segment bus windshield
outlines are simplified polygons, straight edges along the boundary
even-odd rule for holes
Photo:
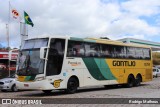
[[[21,50],[19,54],[18,66],[17,73],[19,75],[26,76],[30,76],[39,74],[43,74],[44,72],[44,60],[40,59],[40,47],[44,47],[44,46],[46,47],[48,43],[48,39],[37,39],[39,40],[34,39],[36,40],[31,40],[25,41],[24,45]]]

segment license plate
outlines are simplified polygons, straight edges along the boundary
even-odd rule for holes
[[[24,87],[29,87],[29,84],[24,84]]]

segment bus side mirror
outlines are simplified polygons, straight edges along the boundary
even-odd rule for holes
[[[45,57],[47,49],[47,47],[41,47],[40,50],[40,59],[47,59]]]

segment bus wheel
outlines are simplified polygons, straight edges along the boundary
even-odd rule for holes
[[[133,76],[131,74],[128,78],[127,87],[129,88],[133,87],[135,80]]]
[[[72,94],[76,92],[78,87],[78,80],[75,78],[71,78],[68,80],[66,92],[70,94]]]
[[[140,75],[137,75],[135,83],[135,86],[140,86],[142,79]]]
[[[44,93],[49,94],[53,91],[51,90],[42,90]]]

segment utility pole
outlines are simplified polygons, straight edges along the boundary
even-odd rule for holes
[[[10,64],[9,56],[10,52],[9,54],[10,48],[10,44],[9,40],[10,42],[9,35],[9,24],[6,24],[7,37],[8,47],[8,71],[9,73],[8,73],[10,77]]]
[[[10,16],[10,2],[9,0],[9,5],[8,18],[8,24],[6,24],[7,37],[8,45],[8,66],[9,78],[10,76],[10,62],[9,57],[10,51],[9,53],[10,49],[10,43],[9,30]]]

